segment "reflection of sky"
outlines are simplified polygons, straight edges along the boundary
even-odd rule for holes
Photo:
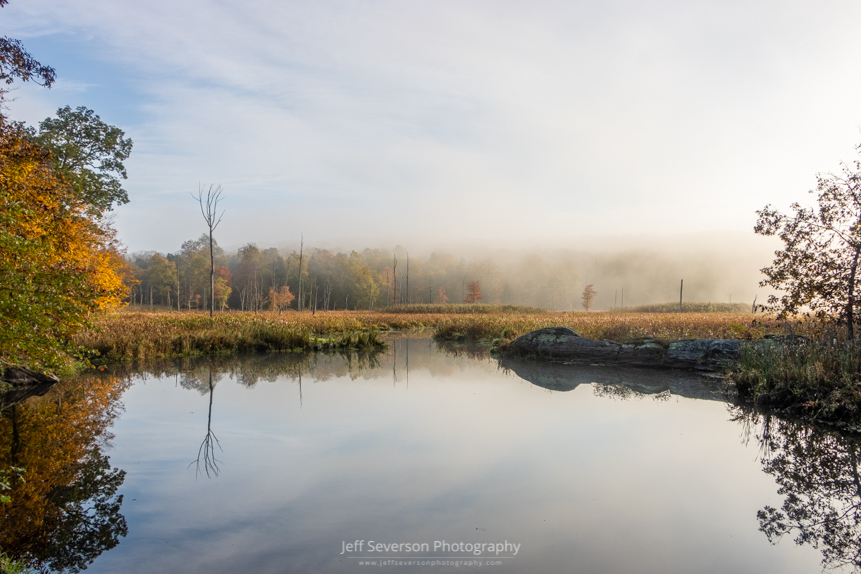
[[[315,383],[313,373],[303,377],[301,409],[297,380],[283,378],[246,388],[224,378],[215,389],[212,426],[225,452],[218,453],[222,474],[216,479],[195,478],[194,466],[188,468],[205,433],[209,397],[177,385],[173,378],[151,379],[134,385],[125,395],[126,413],[116,422],[111,462],[129,472],[122,490],[130,534],[89,568],[94,572],[345,572],[363,569],[339,555],[342,541],[361,539],[387,542],[510,541],[522,543],[520,554],[496,572],[817,572],[820,555],[812,548],[798,548],[788,539],[773,547],[757,529],[756,511],[767,504],[780,505],[772,479],[761,473],[755,447],[740,444],[741,427],[729,421],[724,403],[680,398],[616,400],[595,396],[588,384],[567,393],[551,392],[494,369],[493,363],[430,355],[425,345],[425,361],[414,346],[408,385],[401,370],[394,384],[390,361],[374,371],[380,378],[333,377]],[[439,374],[441,361],[451,366],[449,374]]]

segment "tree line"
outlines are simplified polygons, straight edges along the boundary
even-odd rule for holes
[[[527,256],[518,262],[501,265],[489,258],[473,261],[446,253],[435,253],[419,258],[410,255],[400,246],[393,250],[367,249],[346,253],[317,248],[307,248],[302,241],[298,249],[261,248],[251,242],[229,254],[205,233],[198,238],[184,242],[179,250],[172,253],[142,252],[127,256],[133,279],[129,300],[131,304],[181,310],[208,309],[213,302],[216,310],[278,311],[372,310],[398,304],[473,303],[519,304],[560,309],[572,309],[578,306],[581,289],[577,268],[569,262],[546,261],[538,256]],[[210,282],[210,245],[214,263],[214,282]]]

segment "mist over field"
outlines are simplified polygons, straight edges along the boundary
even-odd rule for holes
[[[350,297],[346,289],[330,303],[353,308],[366,298],[370,306],[391,302],[411,253],[410,301],[428,301],[442,287],[450,302],[461,302],[469,281],[481,281],[484,300],[578,310],[585,285],[595,287],[594,308],[641,304],[677,301],[682,278],[685,301],[763,302],[769,293],[757,286],[778,245],[753,233],[756,211],[771,203],[783,210],[816,186],[816,176],[856,157],[861,77],[852,74],[861,42],[853,27],[861,12],[856,2],[793,3],[777,13],[768,3],[709,2],[683,6],[670,2],[564,3],[542,0],[527,7],[518,2],[382,2],[370,5],[341,0],[323,3],[263,2],[250,6],[197,1],[119,6],[105,0],[84,0],[73,7],[35,0],[4,7],[8,31],[57,68],[58,79],[51,91],[23,83],[8,104],[13,117],[34,126],[65,104],[89,106],[135,141],[125,184],[131,201],[111,212],[118,237],[130,252],[180,253],[182,244],[207,230],[191,195],[212,184],[223,185],[223,220],[213,236],[226,253],[221,262],[233,306],[249,280],[240,275],[237,251],[250,243],[288,259],[304,233],[306,252],[360,253],[367,271]],[[207,298],[206,281],[184,269],[171,297],[195,306],[191,293]],[[287,285],[298,296],[299,276],[291,277],[285,271],[255,285],[262,291]],[[327,285],[338,272],[309,266],[307,280]],[[401,262],[395,279],[391,260],[396,252]]]
[[[815,175],[854,158],[859,139],[861,76],[846,71],[856,69],[861,40],[855,28],[861,14],[858,2],[790,2],[780,11],[768,2],[531,2],[317,2],[214,3],[206,0],[120,4],[106,0],[84,0],[71,4],[32,0],[10,2],[3,15],[7,35],[25,40],[33,54],[57,68],[58,81],[51,91],[23,83],[8,106],[13,117],[34,125],[65,105],[87,105],[134,140],[126,184],[131,202],[116,210],[118,237],[132,250],[171,251],[201,228],[199,214],[189,195],[210,182],[224,185],[226,215],[216,237],[224,247],[292,245],[303,231],[309,243],[324,248],[437,250],[440,245],[460,258],[468,247],[605,252],[601,237],[679,235],[667,244],[667,261],[689,235],[706,231],[751,233],[756,211],[769,202],[784,208],[815,186]],[[691,276],[692,296],[725,298],[751,281],[744,271],[737,287],[731,283],[706,293]],[[631,277],[631,302],[648,297]],[[620,253],[640,249],[636,239],[620,246]],[[599,296],[605,304],[609,286],[599,285]],[[717,242],[707,248],[723,253],[733,259]],[[711,275],[735,273],[734,264]]]
[[[479,281],[483,303],[513,304],[563,310],[583,310],[582,293],[587,284],[597,291],[591,310],[656,303],[678,302],[680,280],[684,280],[684,302],[713,302],[764,303],[770,291],[759,287],[760,268],[769,263],[776,242],[743,234],[727,233],[635,238],[592,238],[579,245],[532,248],[429,246],[348,249],[341,246],[322,246],[306,240],[302,251],[306,306],[313,306],[310,292],[318,287],[324,294],[314,293],[321,308],[375,308],[398,303],[461,303],[466,299],[468,283]],[[246,308],[247,293],[255,292],[262,301],[271,286],[276,291],[286,284],[297,295],[300,244],[273,246],[249,243],[242,246],[217,250],[216,260],[232,287],[228,301],[232,308]],[[183,285],[179,290],[188,294],[182,305],[200,305],[190,300],[192,291],[205,295],[205,279],[194,278],[204,270],[208,241],[202,236],[165,255],[178,266]],[[167,303],[161,294],[167,285],[149,281],[154,252],[138,252],[128,257],[136,267],[144,298],[150,285],[155,285],[156,303]]]

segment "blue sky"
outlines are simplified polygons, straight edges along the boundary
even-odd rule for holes
[[[837,170],[840,160],[855,160],[861,123],[861,38],[855,28],[861,12],[858,2],[530,2],[216,2],[200,0],[143,3],[84,0],[73,3],[14,0],[2,10],[2,33],[22,40],[34,56],[57,69],[59,80],[51,91],[23,84],[9,107],[12,116],[34,124],[65,104],[90,106],[107,122],[121,127],[135,141],[127,185],[132,201],[117,211],[116,227],[131,250],[172,250],[204,229],[191,194],[201,182],[224,185],[226,215],[218,234],[228,248],[252,241],[264,246],[293,244],[302,231],[310,244],[354,248],[401,244],[413,249],[445,245],[557,247],[607,238],[751,232],[756,210],[769,202],[782,206],[808,199],[817,172]]]

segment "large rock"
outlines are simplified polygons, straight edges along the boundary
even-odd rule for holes
[[[527,355],[565,359],[580,362],[636,366],[681,368],[707,370],[718,370],[739,357],[740,341],[735,339],[723,340],[697,339],[673,341],[666,345],[654,339],[645,338],[622,344],[611,341],[600,341],[583,338],[572,329],[565,327],[550,327],[528,333],[512,341],[508,347],[508,354]]]
[[[53,376],[45,375],[24,367],[8,367],[3,373],[3,382],[7,383],[13,386],[25,386],[41,384],[56,383],[60,380]]]
[[[0,409],[10,406],[32,396],[41,396],[48,392],[51,388],[59,382],[59,378],[42,374],[23,367],[11,367],[2,371],[2,387],[0,387]]]

